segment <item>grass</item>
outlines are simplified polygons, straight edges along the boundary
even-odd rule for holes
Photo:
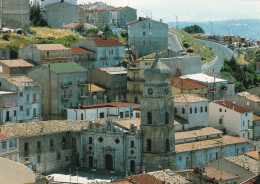
[[[47,27],[31,27],[30,29],[34,31],[36,31],[35,37],[41,39],[56,38],[60,38],[62,37],[71,35],[75,36],[78,34],[73,33],[73,32],[61,29],[55,29]]]
[[[212,61],[216,56],[216,54],[210,47],[203,43],[197,40],[189,34],[184,31],[180,29],[169,29],[169,32],[171,32],[177,35],[178,35],[179,38],[182,44],[183,43],[185,42],[188,43],[189,47],[187,48],[186,49],[186,51],[191,48],[193,49],[193,53],[189,54],[192,56],[198,56],[198,54],[201,58],[201,64],[203,64]],[[184,47],[183,48],[185,49]]]
[[[245,65],[249,64],[249,62],[245,60],[245,54],[240,54],[238,59],[237,62],[241,65]]]

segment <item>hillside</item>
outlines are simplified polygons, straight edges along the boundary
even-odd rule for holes
[[[197,56],[198,54],[201,58],[201,60],[202,64],[212,61],[216,56],[215,52],[208,46],[205,44],[197,40],[193,37],[184,31],[179,29],[175,29],[171,28],[173,29],[169,29],[169,31],[175,34],[177,34],[182,44],[186,43],[187,44],[186,49],[187,52],[189,48],[190,49],[194,50],[192,51],[194,52],[190,54],[193,56]],[[185,46],[184,47],[185,49]]]

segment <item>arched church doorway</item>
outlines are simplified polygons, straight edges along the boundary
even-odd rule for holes
[[[135,162],[136,161],[132,160],[130,162],[130,172],[133,172],[131,173],[135,172]]]
[[[108,170],[114,170],[113,165],[113,159],[112,155],[108,154],[105,156],[105,169]]]

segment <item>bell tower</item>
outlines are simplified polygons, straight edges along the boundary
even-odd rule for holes
[[[154,171],[160,169],[174,169],[175,157],[175,142],[174,119],[174,103],[171,91],[171,87],[169,85],[169,78],[171,74],[170,70],[167,66],[162,63],[158,63],[159,59],[158,53],[156,54],[155,60],[151,66],[145,69],[144,73],[145,81],[143,89],[143,96],[141,102],[141,121],[142,143],[142,160],[145,167],[147,171]]]

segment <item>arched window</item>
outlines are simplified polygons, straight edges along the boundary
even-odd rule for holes
[[[165,124],[169,124],[169,116],[168,112],[165,112]]]
[[[146,151],[149,152],[151,152],[151,144],[152,144],[150,139],[147,139]]]
[[[177,112],[177,108],[175,106],[174,111],[175,115]]]
[[[192,114],[192,107],[190,107],[190,114]]]
[[[169,151],[169,139],[167,139],[166,142],[166,151]]]
[[[147,114],[147,122],[148,124],[152,124],[152,113],[149,111]]]
[[[205,106],[205,112],[207,112],[207,106]]]
[[[195,113],[197,113],[197,107],[195,107]]]
[[[200,110],[201,108],[201,113],[203,113],[203,107],[201,105],[201,107]]]
[[[185,114],[185,108],[182,108],[182,114]]]

